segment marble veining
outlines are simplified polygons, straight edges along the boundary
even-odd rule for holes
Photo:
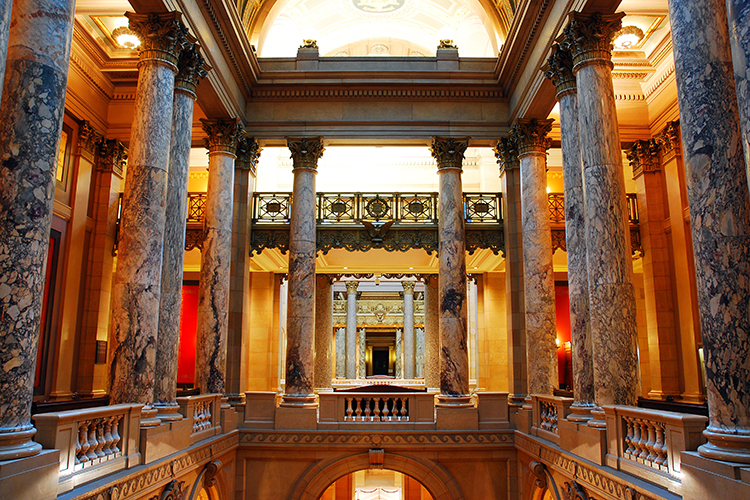
[[[680,123],[690,209],[700,317],[705,359],[709,423],[706,433],[709,443],[699,448],[700,454],[724,460],[750,462],[750,312],[750,198],[746,182],[734,77],[730,65],[728,28],[722,13],[723,1],[673,1],[669,2],[680,110]],[[697,46],[712,46],[712,51],[693,50]],[[711,78],[703,78],[710,70]]]
[[[750,3],[744,0],[726,0],[726,6],[728,22],[735,83],[742,136],[742,140],[748,176],[748,181],[750,185]]]
[[[399,379],[403,378],[403,338],[402,329],[398,328],[396,331],[396,352],[395,373],[395,377]]]
[[[315,389],[330,389],[332,377],[332,352],[333,304],[333,293],[331,276],[320,274],[316,276],[316,304],[315,327],[315,351],[314,384]]]
[[[346,281],[347,293],[347,306],[345,352],[345,365],[346,373],[345,377],[349,379],[354,379],[357,375],[356,353],[357,319],[357,288],[359,283],[356,280]]]
[[[34,431],[30,418],[32,392],[40,325],[46,259],[48,248],[55,183],[56,159],[62,126],[72,36],[74,1],[63,1],[52,4],[31,2],[17,6],[10,21],[10,45],[7,49],[6,83],[0,108],[0,241],[0,377],[0,460],[33,455],[40,451],[41,446],[30,441]],[[3,15],[0,26],[6,41],[10,16]],[[30,15],[24,6],[43,15]],[[3,12],[10,7],[4,4]]]
[[[416,335],[415,374],[415,378],[420,379],[425,379],[424,368],[425,336],[425,331],[423,327],[415,329]]]
[[[457,139],[435,137],[431,147],[432,156],[437,159],[439,179],[439,254],[438,301],[440,338],[440,400],[445,404],[450,404],[452,398],[460,398],[461,404],[468,394],[468,365],[465,242],[461,174],[461,165],[468,142],[468,138]]]
[[[337,328],[335,333],[336,351],[336,378],[346,378],[346,328]]]
[[[425,297],[424,301],[425,321],[424,372],[425,383],[426,387],[431,389],[439,387],[440,379],[439,370],[440,348],[439,344],[440,340],[439,336],[438,285],[437,275],[428,275],[424,277],[425,287]]]
[[[360,328],[358,331],[358,342],[357,369],[357,378],[362,379],[366,379],[366,332],[365,328]]]
[[[404,293],[403,305],[404,317],[403,343],[404,361],[404,379],[415,379],[416,346],[416,342],[414,324],[414,282],[402,282]]]

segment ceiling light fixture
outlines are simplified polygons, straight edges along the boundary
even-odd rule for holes
[[[137,48],[141,43],[141,42],[137,35],[127,26],[121,26],[112,31],[112,37],[120,48],[128,49],[132,50]]]
[[[625,26],[620,31],[615,34],[614,43],[615,48],[620,50],[637,48],[638,43],[644,38],[644,32],[639,28],[635,26]]]

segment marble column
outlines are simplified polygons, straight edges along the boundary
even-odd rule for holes
[[[588,267],[586,259],[586,249],[582,163],[579,146],[577,93],[572,56],[569,51],[555,43],[544,75],[554,82],[560,111],[561,146],[563,158],[563,180],[565,200],[565,222],[568,274],[568,288],[571,335],[574,402],[567,420],[580,422],[589,420],[591,416],[590,412],[594,405],[594,380],[592,356],[592,343],[590,329],[588,284]]]
[[[468,138],[450,138],[434,137],[431,147],[431,153],[437,162],[439,178],[439,269],[438,281],[439,301],[440,361],[440,392],[437,402],[442,405],[461,406],[470,405],[468,371],[465,236],[461,176],[464,153],[468,145]]]
[[[590,324],[592,339],[595,392],[596,405],[635,405],[639,386],[637,343],[636,308],[632,275],[632,266],[622,156],[612,80],[611,41],[615,32],[620,29],[623,13],[603,16],[598,14],[582,14],[570,13],[570,21],[565,30],[565,39],[571,48],[577,85],[579,128],[579,143],[583,164],[587,254],[589,281]],[[596,419],[588,421],[591,426],[604,426],[603,412],[594,410]]]
[[[424,371],[425,385],[428,390],[437,390],[440,386],[440,368],[439,364],[440,354],[439,319],[438,296],[438,275],[424,275],[425,290],[424,307],[425,329],[424,362]]]
[[[415,331],[416,342],[415,367],[415,378],[420,379],[424,379],[424,355],[425,337],[425,333],[424,328],[416,328]]]
[[[237,405],[244,401],[246,386],[247,356],[243,356],[250,338],[250,284],[251,280],[249,267],[250,253],[250,231],[252,207],[252,194],[261,148],[255,138],[243,136],[238,142],[235,164],[235,175],[233,201],[232,232],[227,350],[227,378],[225,391],[230,405]]]
[[[210,393],[223,394],[225,389],[228,324],[228,312],[230,273],[234,176],[237,147],[243,131],[238,120],[201,120],[203,128],[207,135],[205,142],[209,158],[209,173],[204,212],[204,239],[201,254],[201,268],[197,317],[196,356],[196,385],[203,394]]]
[[[358,345],[357,368],[357,378],[362,379],[366,378],[366,332],[365,328],[361,328],[358,332]]]
[[[506,300],[507,335],[509,358],[509,405],[516,410],[523,405],[528,391],[525,332],[523,257],[520,167],[518,157],[518,150],[515,138],[511,136],[499,139],[494,151],[499,166],[503,194],[502,198],[504,219],[503,225],[505,246],[505,278]]]
[[[733,62],[734,76],[743,146],[748,179],[750,185],[750,28],[750,3],[746,0],[726,0],[726,8],[729,30],[729,40],[731,47],[731,54]],[[713,13],[717,18],[721,17],[718,6]],[[722,57],[726,45],[722,49]]]
[[[402,329],[396,329],[396,353],[395,374],[396,379],[403,379],[403,340]]]
[[[36,431],[30,420],[45,274],[55,182],[56,162],[61,133],[73,28],[74,2],[69,0],[54,3],[17,0],[11,19],[5,17],[0,24],[12,25],[7,50],[6,84],[0,105],[0,179],[0,311],[0,365],[0,461],[36,455],[42,446],[30,440]]]
[[[346,333],[345,347],[346,357],[345,361],[346,373],[345,377],[348,379],[355,379],[357,376],[357,364],[356,360],[357,354],[356,340],[357,334],[357,294],[358,282],[353,280],[346,282],[347,294],[347,310]]]
[[[290,217],[287,328],[286,384],[282,405],[288,406],[316,405],[313,390],[313,359],[315,307],[316,213],[316,201],[315,178],[317,171],[317,162],[324,151],[321,137],[313,138],[286,138],[293,162],[293,200]]]
[[[750,330],[750,198],[744,178],[745,164],[738,140],[741,130],[732,68],[728,65],[730,44],[719,0],[697,1],[669,0],[669,8],[671,20],[683,150],[690,210],[699,307],[706,373],[709,425],[704,434],[709,442],[698,449],[700,455],[719,460],[750,463],[750,366],[747,361]],[[712,50],[697,50],[696,47],[710,47]]]
[[[339,327],[336,331],[336,378],[346,378],[346,329]]]
[[[3,84],[5,75],[6,61],[8,53],[8,47],[10,26],[13,0],[0,0],[0,96],[2,96]]]
[[[414,325],[414,288],[415,282],[405,281],[401,283],[404,290],[403,308],[404,316],[403,342],[404,362],[404,379],[415,379],[415,366],[416,344]]]
[[[547,136],[552,126],[552,120],[536,120],[518,119],[511,132],[517,143],[521,177],[522,230],[524,263],[524,293],[526,317],[526,338],[529,394],[551,395],[558,384],[556,333],[556,320],[553,258],[546,174],[546,152],[551,142]]]
[[[314,389],[319,390],[330,390],[332,378],[332,351],[333,329],[333,292],[331,275],[319,274],[316,278],[316,295],[315,302],[316,306],[315,323],[315,354],[314,377]]]
[[[165,221],[158,331],[156,342],[156,352],[154,398],[154,406],[157,410],[157,417],[165,421],[182,419],[176,399],[183,273],[184,264],[189,168],[192,137],[193,111],[197,85],[201,79],[205,77],[207,68],[198,45],[192,43],[180,56],[175,84],[169,169],[167,175],[166,217]]]
[[[181,22],[181,13],[173,12],[164,14],[126,14],[130,21],[130,27],[142,40],[138,66],[139,74],[129,148],[129,156],[122,207],[118,247],[117,269],[113,280],[110,363],[110,402],[114,404],[133,402],[146,404],[146,418],[141,421],[142,425],[157,425],[161,422],[154,417],[156,410],[152,410],[153,395],[165,221],[165,204],[173,111],[174,87],[178,58],[187,33]]]

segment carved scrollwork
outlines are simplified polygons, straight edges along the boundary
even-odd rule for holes
[[[566,233],[565,229],[552,229],[551,233],[552,237],[552,248],[553,254],[558,248],[566,252],[567,252],[566,239]]]
[[[204,239],[204,230],[201,228],[189,228],[186,230],[185,241],[185,250],[189,251],[197,248],[202,251],[202,247]]]
[[[236,155],[238,143],[242,136],[243,129],[238,119],[230,120],[215,120],[201,119],[202,126],[207,135],[205,139],[205,146],[210,152],[221,151]]]
[[[287,227],[283,229],[254,229],[251,233],[251,247],[250,251],[260,255],[264,249],[271,248],[278,248],[282,254],[286,254],[289,248],[289,232]]]
[[[588,495],[581,485],[574,480],[565,483],[564,487],[563,494],[565,500],[589,500]]]
[[[541,489],[547,488],[548,484],[546,472],[546,468],[545,464],[536,461],[532,461],[529,465],[531,470],[535,477],[535,484]]]
[[[659,151],[661,146],[657,139],[651,139],[649,140],[636,140],[626,154],[633,172],[633,179],[639,177],[642,173],[659,171],[661,166],[659,160]]]
[[[404,251],[416,248],[422,248],[428,253],[437,252],[438,246],[437,228],[425,228],[423,229],[397,230],[392,229],[383,235],[375,238],[365,231],[356,229],[348,230],[341,229],[329,230],[319,230],[317,236],[317,249],[325,255],[333,248],[343,248],[349,251],[365,251],[375,248],[382,248],[388,251]]]
[[[466,249],[471,256],[477,249],[488,249],[492,250],[493,254],[497,255],[501,254],[505,257],[504,234],[502,228],[494,230],[466,230]]]

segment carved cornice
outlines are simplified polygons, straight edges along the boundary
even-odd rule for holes
[[[89,121],[84,120],[81,124],[79,128],[77,150],[77,154],[84,157],[91,162],[95,162],[95,156],[97,151],[97,147],[104,138],[102,134],[95,130]]]
[[[645,172],[655,172],[660,170],[659,154],[660,146],[659,142],[654,138],[649,140],[636,140],[631,147],[627,150],[626,154],[633,172],[633,178],[636,179]]]
[[[256,176],[257,164],[259,160],[262,149],[259,145],[255,137],[251,137],[243,136],[238,143],[236,154],[237,158],[235,162],[235,167],[239,169],[249,170],[252,176]]]
[[[511,136],[515,137],[518,150],[518,157],[533,153],[540,153],[544,154],[551,145],[551,140],[547,135],[551,130],[554,119],[541,120],[531,119],[518,119],[511,130]]]
[[[240,446],[249,445],[315,446],[328,445],[359,447],[364,446],[375,446],[379,447],[404,445],[447,446],[455,447],[469,445],[481,446],[514,445],[514,432],[483,432],[479,431],[457,432],[442,432],[431,431],[422,433],[418,432],[379,433],[370,431],[357,433],[315,431],[300,433],[292,432],[254,431],[241,431]]]
[[[313,98],[318,99],[324,98],[338,99],[355,97],[359,99],[366,98],[376,99],[389,98],[401,98],[410,100],[423,99],[432,101],[437,98],[460,99],[485,99],[489,101],[502,98],[503,94],[498,90],[461,89],[443,90],[419,89],[370,89],[359,89],[355,88],[339,89],[281,88],[283,89],[253,89],[252,95],[254,100],[259,99],[280,99],[287,100],[295,98],[308,101]]]
[[[438,166],[438,170],[447,169],[461,169],[465,151],[468,147],[469,137],[457,138],[451,138],[434,136],[430,149],[432,156],[436,159]]]
[[[209,151],[209,153],[224,153],[236,155],[238,144],[243,132],[239,119],[229,120],[213,120],[201,119],[202,126],[207,135],[205,139],[205,146]]]
[[[405,293],[413,294],[414,293],[414,289],[416,282],[412,281],[402,281],[401,283]]]
[[[668,66],[664,72],[660,74],[652,84],[647,89],[644,94],[646,98],[650,98],[664,83],[668,81],[670,77],[674,75],[675,71],[675,67],[673,63]]]
[[[121,177],[128,158],[128,150],[122,142],[116,139],[104,139],[99,142],[96,164],[96,169],[101,172],[107,172],[114,173]]]
[[[212,69],[206,62],[200,52],[200,46],[193,42],[180,53],[178,64],[178,72],[175,79],[175,92],[182,91],[189,95],[196,100],[196,92],[198,83],[207,76],[208,71]]]
[[[551,79],[556,88],[557,93],[556,98],[559,99],[567,94],[576,92],[576,78],[573,72],[573,60],[571,52],[556,42],[552,48],[552,52],[544,69],[545,77]]]
[[[290,150],[293,163],[293,169],[303,168],[316,170],[318,161],[323,155],[325,149],[322,141],[322,137],[302,138],[296,138],[286,137],[287,145]]]
[[[181,13],[173,10],[173,12],[158,14],[154,13],[144,14],[138,14],[126,11],[125,15],[129,20],[129,28],[137,34],[141,41],[139,57],[139,64],[147,60],[155,60],[167,63],[176,73],[179,55],[186,43],[194,41],[181,21]]]
[[[518,151],[518,146],[516,136],[510,135],[506,138],[501,138],[493,149],[497,162],[500,167],[500,175],[502,175],[505,170],[510,170],[519,168]]]
[[[613,66],[611,60],[612,43],[615,33],[621,29],[622,19],[626,14],[623,12],[605,15],[599,13],[585,14],[578,12],[571,12],[569,16],[569,23],[564,30],[563,35],[564,43],[569,47],[573,57],[574,66],[573,71],[577,72],[583,65],[598,61],[604,61],[611,69]]]
[[[351,280],[346,282],[346,285],[347,293],[356,293],[358,288],[359,282],[357,281]]]

